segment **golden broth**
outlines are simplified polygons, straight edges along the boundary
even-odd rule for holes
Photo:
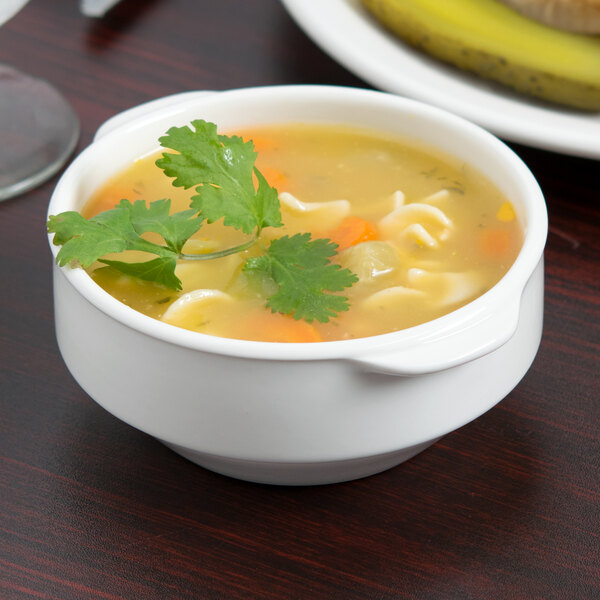
[[[258,153],[257,166],[280,194],[284,227],[263,230],[264,241],[287,234],[310,231],[314,237],[329,237],[347,247],[340,247],[335,260],[360,276],[359,282],[342,293],[350,299],[351,309],[328,323],[308,323],[265,310],[265,295],[250,283],[241,269],[246,258],[260,251],[255,247],[243,253],[204,262],[180,261],[176,270],[184,289],[178,293],[153,283],[143,282],[97,264],[88,269],[95,281],[120,301],[148,315],[188,329],[219,336],[270,341],[299,342],[349,339],[396,331],[434,319],[464,305],[492,287],[514,262],[522,243],[522,232],[511,204],[489,181],[467,166],[372,132],[346,127],[296,124],[236,132],[246,139],[253,139]],[[157,155],[141,159],[108,183],[91,198],[82,214],[89,217],[118,203],[120,199],[152,201],[171,197],[174,211],[185,210],[194,191],[177,189],[154,163]],[[188,253],[219,250],[244,242],[245,235],[216,223],[203,226],[183,248]],[[218,290],[174,312],[168,308],[178,299],[195,290]],[[147,259],[128,252],[132,260]]]

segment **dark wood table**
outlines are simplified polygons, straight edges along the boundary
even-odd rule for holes
[[[582,600],[600,598],[600,286],[600,163],[513,145],[534,172],[547,196],[551,225],[546,254],[547,286],[545,331],[538,358],[520,385],[497,407],[403,465],[371,478],[333,486],[284,488],[250,484],[220,476],[195,466],[105,412],[78,387],[62,363],[54,337],[50,256],[45,235],[46,208],[55,180],[0,206],[0,594],[1,600],[50,599],[70,600],[271,599]],[[368,87],[319,50],[299,29],[276,0],[123,0],[106,17],[95,21],[81,15],[76,0],[34,0],[0,31],[0,60],[50,80],[68,97],[82,121],[81,149],[104,120],[123,109],[154,98],[190,89],[216,89],[281,83],[325,83]]]

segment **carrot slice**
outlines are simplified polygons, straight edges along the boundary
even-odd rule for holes
[[[376,225],[362,218],[354,216],[346,217],[334,230],[326,236],[338,245],[338,251],[340,251],[362,242],[375,240],[379,237]]]
[[[270,185],[280,190],[288,186],[288,179],[286,175],[277,169],[272,167],[258,167],[259,170],[265,178]]]
[[[481,232],[479,242],[479,246],[481,251],[488,256],[499,258],[509,250],[510,246],[510,232],[505,229],[489,229]]]
[[[259,154],[262,152],[272,150],[277,148],[277,143],[274,139],[267,137],[253,136],[250,138],[254,145],[255,151]]]
[[[300,343],[321,342],[322,338],[317,329],[312,325],[303,320],[296,320],[292,317],[278,313],[272,313],[262,310],[258,312],[253,311],[248,314],[245,324],[236,331],[235,338],[271,342]]]
[[[116,187],[107,189],[106,192],[101,193],[93,203],[83,212],[87,219],[102,212],[116,207],[122,199],[127,199],[133,202],[137,196],[131,187],[121,185]]]

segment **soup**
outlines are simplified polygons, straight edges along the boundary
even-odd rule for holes
[[[183,288],[176,292],[154,283],[142,281],[97,263],[87,269],[95,281],[116,299],[149,316],[183,328],[217,336],[273,342],[309,342],[342,340],[377,335],[408,328],[444,315],[475,299],[496,284],[515,260],[522,243],[522,233],[513,205],[486,179],[466,165],[374,132],[340,126],[292,124],[248,130],[235,133],[254,142],[258,155],[256,166],[279,194],[283,227],[262,229],[258,243],[245,251],[207,261],[180,261],[175,269]],[[314,238],[329,238],[339,246],[333,261],[357,275],[357,282],[339,294],[347,297],[350,307],[325,323],[296,320],[293,316],[274,313],[265,306],[268,289],[243,269],[246,258],[259,255],[272,239],[307,232]],[[172,187],[170,179],[155,165],[158,154],[140,159],[97,191],[82,211],[87,218],[116,205],[121,199],[153,201],[171,197],[173,212],[186,209],[194,192]],[[200,254],[242,244],[249,236],[218,221],[203,225],[183,247],[187,254]],[[134,252],[128,252],[128,260],[139,260]]]

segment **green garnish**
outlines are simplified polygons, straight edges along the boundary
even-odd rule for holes
[[[171,201],[165,199],[152,202],[149,206],[142,200],[138,200],[133,204],[124,198],[117,207],[100,213],[88,220],[76,211],[67,211],[55,216],[50,216],[47,225],[48,231],[55,234],[53,244],[62,246],[57,256],[57,263],[62,266],[66,265],[88,267],[97,260],[130,275],[149,281],[155,282],[177,290],[181,289],[181,283],[175,274],[175,268],[183,246],[187,240],[201,227],[202,221],[197,215],[196,211],[191,209],[169,215]],[[150,253],[160,257],[146,262],[136,263],[101,259],[105,254],[122,252],[126,250],[136,250]],[[157,232],[165,239],[165,246],[153,243],[141,237],[144,232]]]
[[[192,197],[190,206],[211,224],[223,217],[225,224],[257,237],[265,226],[278,227],[282,225],[277,192],[254,166],[256,155],[252,141],[244,142],[241,137],[218,135],[215,124],[197,120],[192,122],[193,130],[187,127],[171,128],[159,141],[163,147],[175,150],[179,154],[165,153],[156,163],[168,177],[174,177],[173,186],[187,189],[195,188],[198,194]],[[257,190],[253,181],[253,171],[256,175],[259,183]]]
[[[72,210],[48,218],[47,231],[55,234],[53,244],[62,246],[57,257],[57,264],[87,268],[97,260],[129,275],[181,291],[181,282],[174,272],[178,260],[208,260],[245,250],[257,243],[262,228],[282,226],[277,189],[271,187],[255,165],[256,155],[252,141],[244,141],[239,137],[218,135],[216,125],[197,119],[190,127],[172,128],[159,140],[162,146],[177,153],[165,152],[156,163],[173,181],[175,187],[194,188],[197,194],[192,196],[189,209],[170,214],[170,200],[164,199],[153,202],[121,200],[118,206],[87,219]],[[273,239],[262,255],[248,259],[244,267],[245,272],[258,274],[271,283],[276,292],[267,299],[267,307],[273,311],[292,315],[296,319],[326,321],[349,308],[347,297],[329,293],[342,291],[358,280],[351,271],[329,261],[336,252],[337,245],[326,239],[311,240],[310,233]],[[238,246],[207,254],[193,255],[181,252],[188,239],[199,230],[204,220],[211,223],[221,219],[225,224],[252,236],[250,240]],[[108,254],[126,251],[135,250],[152,254],[156,258],[143,262],[128,262],[101,258]],[[149,232],[158,233],[164,239],[165,245],[149,242],[142,235]]]
[[[303,318],[309,323],[316,319],[321,322],[328,322],[329,318],[349,308],[347,297],[322,293],[323,290],[341,291],[359,279],[348,270],[330,262],[329,258],[335,254],[337,245],[326,239],[311,240],[310,233],[305,233],[273,240],[264,255],[248,259],[244,267],[247,272],[257,272],[272,279],[278,287],[278,291],[267,299],[267,307],[273,311],[293,315],[295,319]]]

